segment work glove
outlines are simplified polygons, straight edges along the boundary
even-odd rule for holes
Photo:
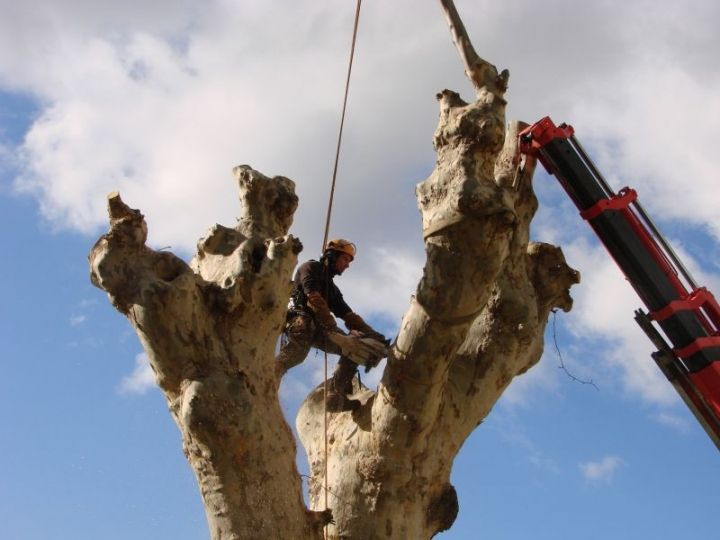
[[[348,329],[353,333],[357,332],[362,337],[366,337],[374,339],[381,342],[388,342],[385,344],[389,346],[389,342],[385,336],[375,330],[362,319],[363,318],[356,313],[350,312],[343,317],[343,318]]]
[[[384,343],[369,337],[348,336],[339,332],[328,332],[328,339],[339,347],[342,351],[342,355],[348,358],[357,364],[365,366],[367,370],[377,365],[381,360],[387,356],[387,345]]]

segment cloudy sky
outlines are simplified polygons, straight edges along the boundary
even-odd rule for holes
[[[106,226],[105,195],[114,189],[148,216],[150,245],[190,257],[197,239],[214,223],[233,224],[238,208],[231,167],[246,163],[267,174],[293,178],[301,200],[292,231],[304,241],[306,257],[317,256],[321,241],[355,5],[351,0],[240,0],[176,1],[0,0],[0,218],[5,232],[0,319],[3,342],[0,420],[6,434],[0,445],[0,537],[12,539],[207,538],[200,501],[163,400],[148,378],[143,352],[127,323],[88,282],[85,255]],[[533,237],[562,245],[570,264],[581,271],[584,282],[573,290],[575,310],[557,317],[541,363],[513,385],[455,462],[454,478],[460,494],[461,516],[446,538],[677,538],[682,534],[710,537],[720,524],[711,502],[720,468],[717,452],[649,359],[650,346],[631,318],[638,300],[553,180],[540,171],[535,182],[541,202]],[[613,187],[631,185],[701,283],[720,294],[720,207],[715,186],[720,163],[716,143],[720,122],[720,3],[704,0],[662,4],[648,1],[455,0],[480,56],[511,72],[508,117],[532,122],[546,115],[570,123]],[[413,190],[435,164],[431,141],[437,118],[436,92],[451,87],[469,100],[473,96],[436,0],[367,1],[363,4],[331,234],[354,239],[361,251],[351,270],[339,281],[351,306],[391,334],[396,328],[423,266],[422,240]],[[321,375],[320,357],[312,356],[283,385],[284,406],[292,423],[298,401]],[[576,383],[559,369],[556,343],[570,372],[598,387]]]

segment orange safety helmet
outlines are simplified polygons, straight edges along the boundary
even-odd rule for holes
[[[353,260],[356,253],[356,248],[355,244],[347,240],[340,238],[329,240],[326,246],[325,251],[333,251],[349,255]]]

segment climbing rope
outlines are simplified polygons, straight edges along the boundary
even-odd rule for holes
[[[348,66],[340,125],[338,135],[332,178],[331,187],[328,204],[322,247],[323,253],[327,242],[330,224],[335,190],[341,143],[348,98],[350,80],[354,56],[361,4],[361,0],[357,1],[354,23],[351,48]]]
[[[324,253],[327,244],[331,219],[333,202],[335,190],[340,151],[349,91],[349,87],[355,49],[361,4],[361,0],[357,0],[352,37],[351,47],[345,86],[344,96],[339,130],[330,191],[321,252]],[[327,346],[324,346],[324,376],[323,391],[324,413],[324,503],[326,511],[328,508],[328,412],[327,408],[328,388],[328,361]],[[325,539],[327,539],[327,524],[324,528]],[[329,287],[329,276],[326,276],[326,286]],[[329,294],[326,289],[326,299]],[[326,265],[325,272],[329,270]]]

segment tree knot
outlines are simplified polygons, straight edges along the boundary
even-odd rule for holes
[[[451,484],[447,483],[442,489],[430,502],[426,511],[426,522],[429,528],[433,529],[433,536],[450,528],[456,519],[459,511],[459,506],[456,489]]]

